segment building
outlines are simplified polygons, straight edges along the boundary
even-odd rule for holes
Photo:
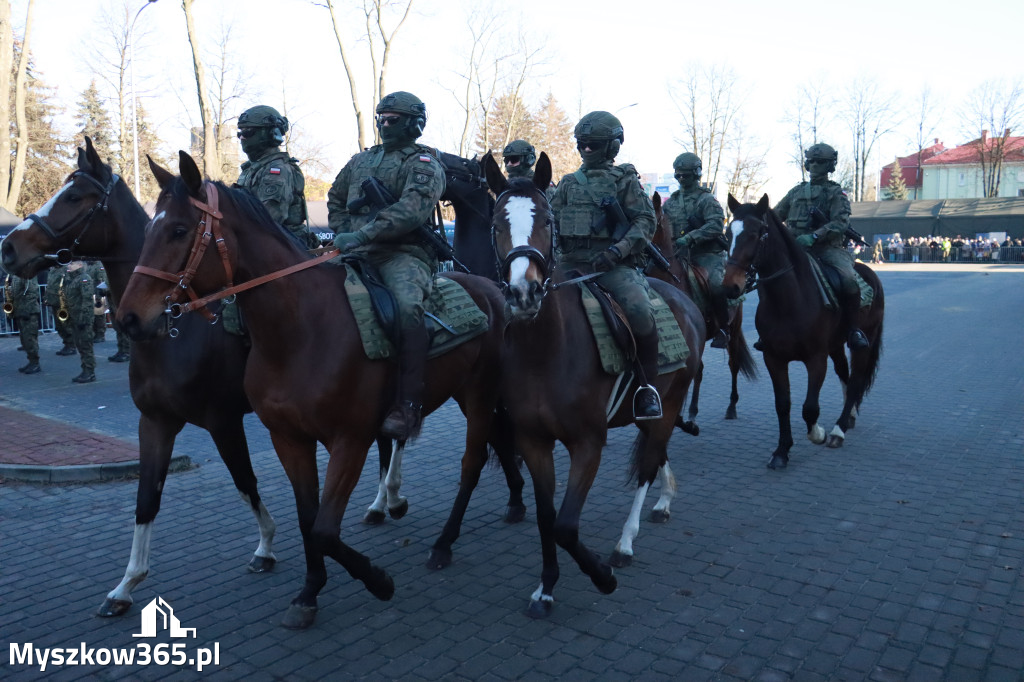
[[[898,162],[907,192],[906,199],[924,199],[922,191],[923,174],[921,166],[923,161],[927,160],[945,151],[945,147],[936,137],[934,143],[930,146],[921,150],[920,154],[916,152],[904,157],[898,157],[896,161],[882,168],[879,183],[879,197],[882,201],[891,199],[888,188],[896,165]]]
[[[959,146],[944,151],[922,162],[923,172],[922,199],[968,199],[985,197],[986,172],[990,171],[993,156],[998,157],[1001,143],[1002,147],[1002,160],[999,177],[998,197],[1024,197],[1024,137],[1012,137],[1007,130],[1002,137],[990,137],[987,130],[983,132],[981,137]]]

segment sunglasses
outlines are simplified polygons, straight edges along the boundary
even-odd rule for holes
[[[607,140],[597,140],[583,139],[577,141],[577,147],[578,151],[583,151],[585,147],[595,151],[604,148],[607,144]]]
[[[386,114],[376,115],[376,121],[378,126],[391,125],[396,125],[402,120],[402,116],[395,114],[386,115]]]
[[[519,163],[522,159],[522,157],[518,155],[507,155],[503,157],[506,164],[513,163]]]
[[[240,139],[248,138],[254,136],[259,132],[259,128],[244,128],[237,131],[237,137]]]

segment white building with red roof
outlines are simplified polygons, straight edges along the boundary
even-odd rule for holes
[[[904,157],[898,157],[897,161],[882,168],[879,181],[879,195],[881,199],[886,200],[890,198],[888,188],[897,163],[899,164],[902,177],[907,190],[906,198],[911,200],[924,198],[922,189],[923,173],[920,163],[946,151],[944,146],[936,137],[934,144],[921,150],[920,155],[916,152]]]
[[[993,161],[1001,156],[998,190],[998,197],[1013,197],[1024,196],[1024,137],[1009,136],[1009,130],[1001,137],[990,137],[987,130],[983,132],[981,137],[951,149],[946,149],[922,161],[921,167],[923,174],[919,199],[976,198],[985,197],[986,176],[991,172]],[[904,179],[909,189],[908,175],[904,171]]]

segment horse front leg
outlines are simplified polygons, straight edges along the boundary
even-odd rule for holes
[[[825,442],[826,434],[824,430],[818,423],[820,413],[819,396],[827,371],[827,357],[823,353],[804,362],[808,374],[806,394],[802,409],[802,416],[807,428],[807,438],[813,443],[819,445]]]
[[[523,434],[522,430],[518,430],[516,443],[523,456],[533,481],[538,529],[541,541],[543,567],[540,586],[532,593],[527,613],[529,617],[537,619],[549,617],[554,603],[553,589],[559,578],[559,570],[554,529],[556,516],[554,503],[555,477],[553,458],[554,441],[545,439],[532,439]]]
[[[505,522],[511,524],[518,523],[525,519],[526,507],[522,495],[525,483],[521,473],[514,445],[515,441],[514,425],[508,412],[500,406],[495,413],[488,438],[488,443],[494,450],[504,473],[509,493],[509,497],[504,518]]]
[[[728,350],[728,364],[731,376],[731,381],[730,400],[725,417],[726,420],[733,420],[737,419],[737,411],[736,407],[739,399],[738,390],[738,375],[740,371],[740,363],[739,356],[742,351],[737,346],[741,343],[746,343],[741,334],[732,330]]]
[[[689,403],[688,419],[676,424],[685,432],[694,436],[698,436],[700,431],[699,427],[695,421],[699,411],[699,396],[702,383],[704,367],[703,359],[698,364],[697,371],[693,381],[693,393]]]
[[[120,616],[127,612],[133,603],[131,593],[148,575],[153,522],[159,511],[162,493],[176,436],[184,426],[184,420],[164,418],[157,418],[142,414],[139,421],[140,465],[140,474],[137,491],[136,520],[130,557],[124,576],[121,581],[106,597],[96,613],[102,617]]]
[[[780,360],[769,352],[764,352],[764,360],[772,382],[775,406],[779,429],[779,436],[777,448],[773,452],[767,467],[772,470],[785,468],[788,464],[789,454],[793,441],[790,420],[791,401],[790,396],[790,384],[788,372],[788,362]]]
[[[241,413],[222,419],[213,418],[208,429],[241,497],[255,516],[260,534],[260,541],[248,566],[249,572],[260,573],[271,571],[277,562],[272,549],[276,526],[275,522],[263,503],[257,490],[257,479],[253,469]]]

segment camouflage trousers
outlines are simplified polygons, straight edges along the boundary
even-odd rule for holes
[[[841,296],[859,296],[860,290],[856,280],[856,274],[854,270],[854,260],[852,255],[844,248],[824,247],[812,248],[811,252],[822,263],[835,269],[839,274],[841,282]]]
[[[72,329],[74,347],[78,350],[82,371],[95,372],[95,359],[93,345],[94,334],[91,308],[88,314],[77,319],[73,317],[68,322]]]
[[[691,257],[695,265],[697,265],[706,270],[707,274],[709,287],[713,291],[720,288],[724,279],[725,267],[725,261],[724,254],[719,251],[713,252],[694,252]]]
[[[621,308],[635,335],[644,336],[655,331],[655,322],[649,298],[649,285],[645,276],[632,266],[619,265],[597,278],[596,282],[610,293],[612,297]],[[583,272],[589,272],[591,268],[589,261],[584,263],[578,262],[566,262],[566,269],[577,269]]]
[[[40,318],[38,313],[27,316],[19,316],[16,318],[19,329],[19,340],[26,353],[28,361],[34,364],[38,364],[39,360],[39,345],[38,340],[40,325]]]
[[[384,284],[394,295],[397,303],[400,328],[405,329],[422,325],[425,311],[424,303],[432,290],[434,269],[417,257],[404,253],[393,253],[383,257],[376,255],[367,258],[377,267]]]
[[[74,338],[70,319],[62,322],[58,317],[59,311],[59,306],[51,306],[52,315],[53,317],[55,330],[65,346],[74,346]]]

